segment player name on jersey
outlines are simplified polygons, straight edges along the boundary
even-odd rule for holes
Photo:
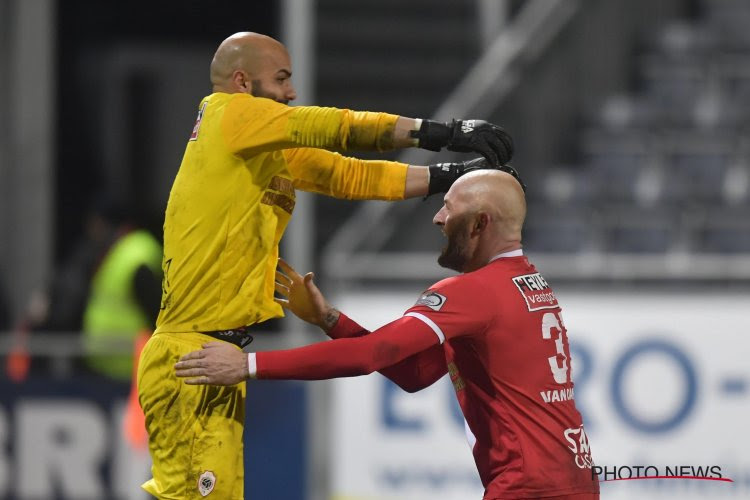
[[[525,301],[529,311],[534,311],[546,309],[550,309],[558,307],[558,303],[554,294],[547,282],[539,273],[534,273],[525,275],[517,276],[512,279]]]
[[[570,388],[556,390],[540,391],[540,395],[545,403],[551,403],[563,401],[574,400],[574,392],[572,387]]]

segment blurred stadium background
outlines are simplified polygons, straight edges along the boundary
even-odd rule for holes
[[[299,103],[391,112],[416,117],[485,119],[504,125],[516,138],[515,164],[528,184],[529,213],[524,235],[525,250],[558,293],[573,344],[577,402],[586,420],[596,461],[603,466],[718,466],[734,483],[706,481],[626,481],[603,484],[603,498],[750,498],[750,434],[746,424],[750,409],[750,341],[745,330],[750,306],[750,4],[747,0],[389,0],[184,1],[0,0],[0,323],[2,356],[12,351],[35,291],[44,288],[83,235],[86,210],[101,192],[128,201],[139,223],[159,237],[165,203],[200,99],[210,91],[207,68],[216,45],[233,31],[261,31],[284,41],[291,51]],[[482,494],[449,384],[440,383],[418,395],[403,395],[378,375],[330,383],[249,383],[246,435],[246,499],[477,499]],[[85,352],[78,332],[35,332],[27,341],[32,370],[21,380],[0,374],[0,499],[136,499],[149,464],[121,435],[121,419],[129,385],[78,372],[76,361]],[[344,311],[373,328],[408,309],[419,292],[447,273],[434,262],[443,237],[429,222],[441,203],[437,198],[395,204],[344,202],[301,194],[282,252],[299,270],[315,270],[322,287]],[[288,318],[255,337],[254,349],[285,347],[320,340],[321,335]],[[449,155],[414,151],[388,157],[419,164],[449,159]]]

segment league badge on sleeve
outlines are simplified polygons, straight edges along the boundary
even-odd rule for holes
[[[426,306],[436,311],[440,310],[447,300],[446,297],[432,290],[426,290],[420,297],[415,304],[415,306],[421,305]]]
[[[204,102],[199,111],[192,132],[190,136],[189,141],[195,141],[198,139],[198,135],[200,128],[204,112],[208,102]]]

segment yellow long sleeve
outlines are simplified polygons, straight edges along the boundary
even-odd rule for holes
[[[229,99],[222,123],[222,128],[229,151],[247,156],[276,150],[300,147],[307,147],[340,150],[388,150],[393,148],[393,134],[398,116],[385,113],[359,112],[344,109],[310,106],[290,107],[272,100],[243,94],[234,94]]]
[[[404,199],[407,165],[399,162],[355,159],[324,150],[311,148],[284,149],[284,154],[289,171],[292,175],[295,188],[345,199],[364,199],[397,200]]]

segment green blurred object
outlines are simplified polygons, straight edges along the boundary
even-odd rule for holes
[[[132,353],[124,354],[109,353],[117,346],[131,345],[140,331],[153,329],[151,321],[136,299],[133,283],[136,272],[142,266],[146,266],[157,276],[161,271],[162,247],[148,231],[136,230],[126,234],[116,241],[104,258],[93,278],[83,321],[83,338],[89,367],[98,372],[118,380],[129,381],[132,375],[133,363]]]

